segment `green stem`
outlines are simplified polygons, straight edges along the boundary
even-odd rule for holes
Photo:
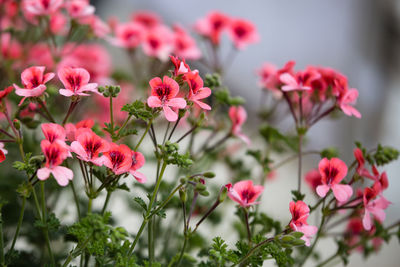
[[[2,267],[4,267],[6,266],[5,262],[4,249],[3,230],[3,224],[1,208],[0,206],[0,263]]]
[[[154,217],[152,217],[149,219],[148,226],[148,250],[149,260],[149,264],[151,267],[154,260],[154,223]]]
[[[248,239],[249,244],[251,244],[251,242],[252,238],[250,229],[249,220],[248,213],[246,208],[243,208],[244,214],[245,223],[247,231]]]
[[[181,263],[186,247],[188,242],[188,237],[185,235],[184,243],[181,250],[178,260],[177,264],[175,265],[178,267],[182,264]]]
[[[11,245],[10,250],[11,252],[14,248],[17,238],[19,234],[20,228],[22,224],[24,215],[26,201],[26,197],[24,196],[22,199],[22,204],[21,209],[17,226],[15,234],[13,238],[12,244]]]
[[[66,115],[64,119],[63,118],[62,126],[64,126],[68,120],[68,119],[72,113],[76,106],[78,102],[76,101],[71,101],[69,108]]]
[[[185,185],[181,184],[179,186],[175,188],[172,192],[167,198],[160,206],[159,204],[159,207],[152,212],[150,213],[149,217],[151,217],[155,214],[159,212],[160,210],[166,206],[173,197],[176,192],[179,191],[180,188],[184,186]]]
[[[55,121],[51,114],[47,108],[44,102],[42,102],[44,101],[38,98],[39,100],[37,101],[41,104],[40,105],[48,118],[51,121],[49,122],[55,123]]]
[[[132,116],[133,115],[129,115],[127,119],[125,120],[123,124],[118,130],[118,136],[119,138],[120,134],[122,131],[127,125]]]
[[[89,196],[88,207],[88,213],[87,211],[88,214],[92,212],[92,203],[93,199],[90,197]]]
[[[111,132],[112,130],[111,134],[111,137],[114,138],[114,125],[113,110],[113,98],[111,94],[110,97],[109,105],[110,111],[110,116]]]
[[[269,238],[261,242],[256,245],[251,249],[249,251],[239,262],[233,265],[232,266],[232,267],[238,265],[242,266],[242,265],[257,249],[262,246],[268,243],[273,241],[274,239],[274,237],[270,238]]]
[[[101,214],[104,215],[104,211],[105,212],[110,199],[111,193],[111,191],[107,191],[107,193],[105,201],[102,209]]]
[[[303,266],[313,251],[318,241],[321,236],[326,217],[325,212],[325,199],[327,198],[324,198],[324,200],[322,203],[322,209],[321,207],[322,215],[322,219],[315,239],[311,247],[307,250],[306,254],[303,259],[299,264],[299,267]],[[329,203],[328,206],[329,208]]]
[[[137,145],[135,146],[134,151],[138,151],[137,150],[141,144],[144,138],[148,132],[152,124],[152,120],[151,119],[149,123],[148,123],[144,133],[143,134],[139,141]]]
[[[298,135],[299,139],[298,142],[298,189],[297,189],[299,193],[301,193],[301,189],[302,175],[302,139],[303,135],[304,134],[300,133]]]
[[[73,193],[74,199],[76,206],[78,218],[80,221],[81,216],[79,204],[79,200],[75,189],[73,181],[70,182],[70,183]]]
[[[41,188],[41,192],[42,216],[42,222],[47,225],[46,226],[45,229],[43,229],[46,242],[48,248],[48,252],[50,257],[52,266],[56,266],[53,253],[52,252],[51,245],[48,232],[47,218],[46,211],[46,205],[45,196],[44,183],[43,181],[40,182]]]
[[[144,219],[138,233],[135,238],[129,250],[129,255],[131,255],[148,221],[150,217],[149,216],[151,212],[153,204],[154,204],[158,190],[161,184],[161,181],[165,171],[167,164],[165,161],[162,166],[161,171],[158,177],[157,182],[153,191],[151,199],[147,209],[147,211]]]

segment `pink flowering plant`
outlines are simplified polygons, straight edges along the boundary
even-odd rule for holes
[[[137,11],[125,22],[113,17],[106,22],[101,20],[88,0],[0,0],[0,266],[262,266],[264,261],[273,261],[279,266],[326,265],[340,260],[346,263],[352,253],[362,252],[367,258],[395,235],[400,236],[399,222],[385,222],[385,211],[392,203],[383,195],[390,184],[384,166],[397,159],[399,152],[392,147],[379,145],[369,150],[357,142],[349,162],[333,148],[318,150],[307,148],[307,132],[322,120],[334,115],[344,115],[360,119],[362,114],[355,107],[359,91],[349,86],[346,76],[328,67],[311,66],[297,71],[293,60],[281,67],[266,62],[257,72],[262,95],[271,97],[260,106],[258,129],[249,132],[248,116],[243,98],[231,95],[223,77],[235,53],[243,53],[261,38],[254,22],[217,11],[211,11],[188,28],[176,23],[167,26],[155,12]],[[298,159],[298,172],[293,177],[298,185],[290,192],[279,192],[293,199],[285,204],[285,219],[274,218],[267,210],[275,204],[263,202],[263,196],[270,193],[269,180],[280,178],[277,170]],[[131,68],[114,69],[105,42],[126,54]],[[331,255],[320,256],[319,240],[329,238],[338,245]],[[314,169],[304,172],[302,158],[314,156]],[[227,40],[231,43],[232,54],[227,58],[220,44]],[[219,225],[226,229],[213,238],[213,230]],[[291,127],[282,127],[277,121],[288,121]],[[224,239],[234,241],[229,245]]]

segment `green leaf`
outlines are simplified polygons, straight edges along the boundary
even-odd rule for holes
[[[147,210],[147,205],[141,197],[135,197],[134,200],[143,210]]]

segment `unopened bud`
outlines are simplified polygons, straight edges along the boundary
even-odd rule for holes
[[[220,193],[218,197],[219,204],[220,203],[222,203],[226,198],[228,191],[227,187],[225,186],[224,185],[221,189]]]
[[[205,172],[204,174],[203,172],[203,176],[206,178],[209,178],[210,179],[215,177],[215,173],[211,172]]]
[[[181,188],[179,191],[180,198],[182,202],[186,202],[187,198],[186,188],[185,190],[185,188]]]
[[[18,119],[14,119],[13,122],[14,127],[18,130],[20,130],[21,126],[20,121]]]

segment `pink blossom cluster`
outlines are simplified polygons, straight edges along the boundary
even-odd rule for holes
[[[42,131],[45,137],[41,142],[41,148],[46,160],[44,167],[39,169],[37,175],[40,180],[47,180],[51,173],[60,186],[66,186],[69,181],[73,179],[73,172],[67,167],[61,166],[68,157],[72,157],[71,151],[75,154],[78,159],[88,164],[92,164],[98,166],[105,166],[111,170],[115,175],[118,175],[130,173],[135,179],[141,183],[146,181],[145,175],[137,171],[144,165],[145,159],[142,153],[132,150],[127,146],[123,144],[120,145],[110,142],[96,134],[92,129],[94,122],[90,120],[86,120],[75,124],[70,123],[66,124],[65,128],[58,124],[52,123],[46,123],[41,125]],[[68,146],[67,141],[71,143]]]
[[[162,61],[166,61],[171,53],[182,58],[196,60],[201,57],[201,52],[197,46],[196,42],[193,37],[191,37],[187,30],[179,24],[174,24],[172,29],[163,23],[161,19],[157,14],[147,11],[140,11],[132,14],[130,21],[122,23],[115,18],[113,18],[109,21],[112,31],[112,37],[109,38],[112,44],[122,47],[131,51],[141,47],[144,54],[150,57],[158,59]]]

